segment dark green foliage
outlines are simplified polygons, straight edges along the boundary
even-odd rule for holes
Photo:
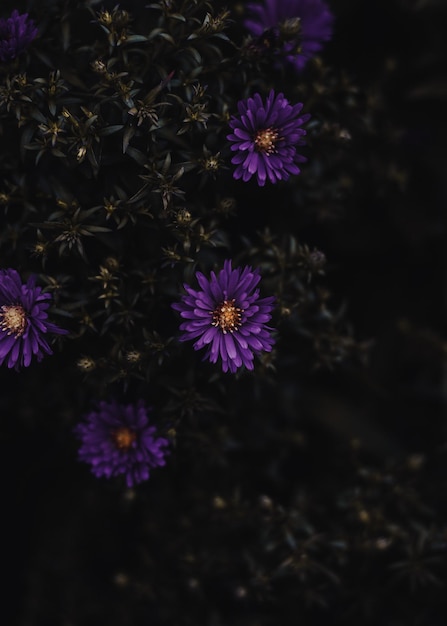
[[[7,571],[20,597],[7,624],[56,626],[240,626],[355,624],[390,626],[444,626],[447,607],[444,592],[446,573],[445,499],[447,475],[442,374],[444,358],[442,280],[445,188],[439,181],[446,167],[444,109],[438,102],[446,88],[438,36],[445,9],[434,1],[372,3],[334,0],[335,36],[321,57],[310,61],[301,75],[276,65],[281,41],[252,41],[242,27],[244,4],[182,0],[102,2],[75,0],[4,3],[2,17],[14,8],[29,12],[40,32],[28,51],[0,69],[0,267],[15,268],[25,277],[34,272],[54,298],[51,319],[71,332],[56,342],[54,355],[18,374],[2,368],[1,412],[5,486],[4,501],[15,535]],[[275,295],[275,350],[257,359],[253,373],[224,374],[178,338],[179,317],[170,308],[197,270],[219,269],[226,258],[261,269],[261,295]],[[123,481],[96,480],[76,459],[75,423],[98,399],[147,400],[159,432],[172,442],[168,465],[135,490],[125,490]],[[275,88],[310,114],[303,172],[289,181],[264,187],[233,180],[227,124],[240,99]],[[301,32],[293,26],[280,37],[300,40]]]

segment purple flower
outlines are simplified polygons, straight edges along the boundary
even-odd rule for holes
[[[28,367],[34,354],[39,362],[45,354],[53,354],[45,337],[48,333],[59,334],[66,334],[68,331],[59,328],[47,320],[48,316],[46,311],[49,307],[52,296],[48,293],[43,293],[41,288],[35,286],[35,276],[30,277],[27,282],[23,284],[17,271],[13,269],[0,270],[0,365],[6,361],[8,368],[23,366]]]
[[[32,19],[28,20],[28,14],[19,14],[17,10],[14,10],[8,19],[0,18],[0,61],[5,62],[13,60],[22,52],[27,48],[39,32]]]
[[[265,4],[250,4],[246,7],[254,14],[243,23],[255,38],[260,36],[269,29],[280,28],[282,24],[287,28],[287,23],[293,24],[293,19],[300,18],[301,51],[294,50],[295,43],[284,42],[284,51],[287,55],[287,60],[295,67],[297,71],[301,71],[309,59],[323,48],[323,42],[330,40],[332,35],[333,16],[327,4],[322,0],[265,0]]]
[[[93,410],[84,417],[84,422],[77,425],[74,432],[82,442],[78,452],[79,460],[88,463],[92,466],[92,473],[97,477],[104,476],[108,478],[124,474],[126,478],[126,483],[129,488],[150,478],[150,469],[165,465],[166,448],[169,444],[168,440],[155,435],[156,428],[149,423],[148,416],[149,410],[141,400],[135,404],[121,405],[115,401],[109,402],[101,401],[97,410]]]
[[[265,325],[271,318],[270,314],[273,308],[274,297],[259,299],[259,289],[255,289],[260,280],[259,271],[247,266],[242,269],[232,269],[230,260],[226,260],[217,277],[213,271],[209,280],[200,271],[195,274],[200,287],[199,292],[185,284],[186,295],[182,296],[181,302],[171,305],[185,320],[179,328],[185,333],[180,337],[180,341],[195,340],[194,349],[207,348],[204,358],[215,364],[220,356],[224,373],[230,370],[233,374],[242,364],[252,371],[254,356],[264,351],[271,351],[274,341],[270,334],[271,328]]]
[[[296,147],[306,144],[302,138],[307,132],[300,127],[311,118],[309,114],[298,116],[304,104],[291,105],[281,92],[277,95],[271,90],[265,104],[259,94],[255,94],[252,98],[238,103],[239,116],[232,116],[230,123],[233,133],[227,135],[227,139],[233,143],[231,150],[236,152],[231,161],[236,167],[233,176],[246,182],[256,173],[258,184],[263,187],[267,178],[273,183],[282,180],[287,180],[291,174],[300,174],[300,169],[296,163],[304,163],[308,159],[297,153]]]

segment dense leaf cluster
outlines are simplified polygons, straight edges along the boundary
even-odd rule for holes
[[[150,337],[157,336],[156,345],[172,345],[175,320],[168,305],[177,295],[183,276],[190,280],[197,265],[208,268],[231,256],[244,261],[261,254],[266,286],[279,297],[280,315],[289,316],[299,307],[299,324],[289,325],[299,337],[310,336],[313,364],[340,360],[355,347],[326,303],[329,295],[311,279],[324,269],[324,255],[299,245],[293,235],[279,245],[272,244],[278,226],[272,218],[254,216],[255,225],[270,224],[272,233],[255,236],[252,227],[242,239],[237,213],[249,221],[260,199],[251,185],[252,201],[237,205],[238,186],[231,181],[227,135],[229,116],[240,99],[255,90],[275,85],[268,73],[269,55],[252,55],[246,38],[229,39],[230,12],[205,2],[186,1],[182,3],[153,3],[138,12],[136,17],[123,8],[95,9],[86,3],[52,4],[50,16],[30,58],[17,60],[1,87],[0,102],[6,146],[2,198],[5,216],[4,262],[39,271],[70,323],[78,352],[95,363],[80,369],[94,370],[105,383],[127,376],[151,380],[177,361],[176,348],[166,362],[165,348],[154,349]],[[338,136],[327,137],[323,119],[317,117],[312,130],[315,154],[339,143]],[[328,97],[327,90],[319,95],[308,77],[299,96],[318,115]],[[309,202],[305,198],[284,209],[284,215]],[[303,180],[300,189],[315,187],[315,180]],[[126,357],[138,348],[139,358],[132,362]],[[287,76],[278,84],[287,88]],[[318,336],[309,328],[318,325]]]

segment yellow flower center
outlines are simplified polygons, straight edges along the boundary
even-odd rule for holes
[[[263,152],[267,154],[272,154],[275,150],[275,144],[278,139],[278,131],[272,128],[267,129],[262,129],[257,132],[254,139],[255,147],[259,152]]]
[[[212,313],[213,318],[212,325],[221,329],[223,333],[232,332],[240,327],[243,310],[235,306],[235,299],[231,300],[225,300],[216,307],[216,308]]]
[[[112,432],[112,438],[115,444],[118,449],[123,449],[126,451],[131,447],[132,443],[136,440],[136,436],[135,432],[131,430],[127,427],[122,427]]]
[[[3,305],[0,309],[0,328],[9,335],[15,335],[16,338],[22,336],[25,331],[27,324],[27,319],[25,309],[20,305]]]

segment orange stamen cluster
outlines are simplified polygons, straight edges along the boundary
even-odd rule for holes
[[[243,310],[235,306],[235,299],[231,300],[225,300],[217,306],[215,310],[212,313],[213,318],[212,325],[221,329],[224,334],[228,332],[233,332],[240,327]]]
[[[112,432],[112,437],[115,444],[118,449],[127,451],[131,446],[136,439],[136,435],[134,431],[131,430],[127,427],[122,427]]]
[[[9,335],[15,335],[16,338],[22,336],[25,331],[27,324],[26,312],[21,305],[4,305],[0,307],[0,328]]]
[[[275,145],[278,138],[278,131],[272,128],[262,129],[257,132],[254,141],[257,150],[264,153],[268,154],[272,154],[275,150]]]

